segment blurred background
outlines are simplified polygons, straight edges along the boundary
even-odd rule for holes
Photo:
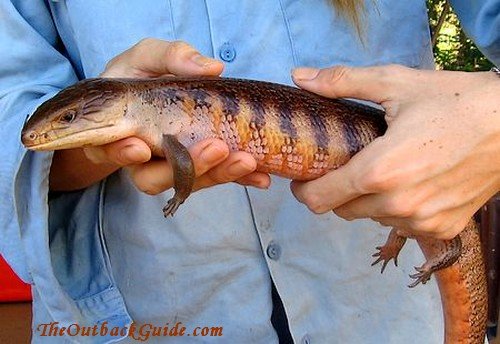
[[[460,26],[459,20],[446,0],[427,0],[427,4],[429,16],[430,28],[434,50],[434,54],[437,68],[447,70],[476,71],[485,71],[489,70],[493,67],[492,63],[485,58],[470,39],[468,39]]]

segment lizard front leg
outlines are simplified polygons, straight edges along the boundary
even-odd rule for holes
[[[163,210],[164,216],[173,216],[178,208],[188,197],[191,194],[195,178],[195,171],[193,161],[186,147],[181,144],[174,135],[163,135],[162,146],[164,153],[171,165],[173,170],[174,185],[175,195],[167,203]]]
[[[379,257],[372,263],[372,267],[382,261],[381,273],[383,273],[387,265],[391,259],[395,259],[394,260],[395,267],[399,263],[397,262],[398,256],[407,239],[406,237],[397,234],[397,229],[393,228],[390,233],[386,242],[383,246],[378,246],[375,248],[379,251],[372,255],[372,257]]]

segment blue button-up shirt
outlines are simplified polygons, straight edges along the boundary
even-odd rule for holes
[[[161,209],[171,192],[152,197],[139,192],[123,170],[82,191],[48,197],[48,181],[51,153],[26,152],[18,138],[25,119],[42,102],[79,79],[98,76],[110,59],[145,37],[187,41],[204,54],[226,61],[225,75],[291,84],[290,69],[298,66],[365,65],[397,63],[417,68],[433,68],[425,4],[423,0],[367,1],[361,39],[351,25],[339,16],[327,0],[294,1],[290,0],[235,1],[209,0],[100,1],[96,0],[22,1],[0,1],[0,113],[2,146],[0,162],[0,252],[23,279],[33,285],[33,340],[53,342],[70,340],[101,342],[121,339],[116,336],[42,338],[39,324],[49,323],[91,325],[106,322],[108,328],[128,326],[132,321],[160,325],[182,322],[188,329],[198,326],[223,326],[223,337],[169,337],[174,342],[267,343],[278,342],[271,323],[271,277],[283,302],[291,333],[296,343],[438,343],[442,339],[441,308],[435,283],[408,290],[408,275],[424,258],[412,243],[400,255],[401,267],[388,269],[383,277],[370,266],[372,249],[385,241],[386,231],[370,221],[345,222],[332,214],[314,215],[292,197],[286,180],[274,177],[272,189],[265,191],[228,184],[194,193],[172,219],[164,220]],[[455,6],[469,34],[493,62],[500,62],[500,5],[498,0],[455,1]]]

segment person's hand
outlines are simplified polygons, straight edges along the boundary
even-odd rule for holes
[[[399,66],[384,66],[367,68],[353,68],[339,67],[321,70],[301,68],[294,71],[293,77],[296,84],[305,89],[327,97],[347,97],[368,100],[381,104],[385,108],[388,129],[385,135],[378,138],[353,157],[346,165],[311,182],[292,182],[291,189],[298,200],[307,205],[314,213],[323,213],[332,210],[343,219],[371,218],[383,225],[395,227],[410,235],[425,235],[440,239],[450,239],[459,233],[477,210],[500,189],[500,81],[493,72],[473,73],[414,70]]]
[[[173,173],[169,162],[165,160],[151,160],[151,150],[143,140],[131,137],[102,146],[68,150],[56,151],[54,157],[50,175],[50,188],[54,191],[66,191],[84,188],[102,179],[122,167],[129,170],[132,178],[138,189],[149,194],[158,194],[173,186]],[[192,47],[183,42],[170,42],[154,39],[144,39],[134,46],[111,60],[100,77],[158,77],[167,75],[184,76],[217,76],[223,71],[223,64],[219,61],[203,56]],[[195,190],[221,183],[235,181],[241,184],[265,188],[269,187],[270,179],[267,174],[255,172],[257,162],[250,154],[243,152],[230,153],[227,145],[222,140],[208,139],[193,145],[189,150],[194,162],[197,178],[194,186]]]

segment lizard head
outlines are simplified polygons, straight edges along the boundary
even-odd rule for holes
[[[126,137],[130,134],[126,129],[124,118],[127,112],[128,91],[126,84],[118,79],[95,78],[83,80],[61,91],[52,98],[40,105],[28,121],[24,125],[20,139],[26,148],[34,150],[54,150],[104,144]]]

